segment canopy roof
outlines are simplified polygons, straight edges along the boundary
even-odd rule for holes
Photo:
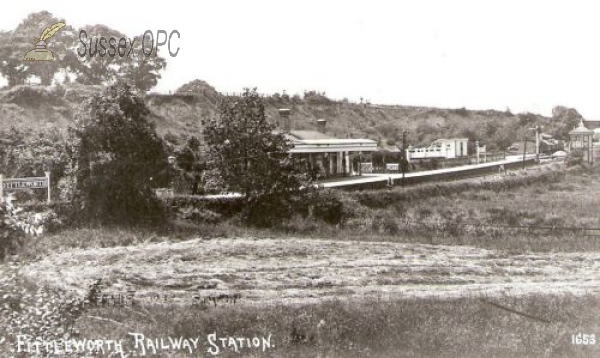
[[[588,135],[592,135],[594,132],[584,126],[583,121],[580,121],[580,122],[579,126],[569,132],[569,135],[583,135],[587,134]]]

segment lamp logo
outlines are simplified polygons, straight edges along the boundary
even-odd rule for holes
[[[39,39],[35,37],[33,37],[36,42],[35,48],[26,53],[23,59],[25,61],[53,61],[54,57],[53,52],[47,49],[46,45],[48,40],[58,32],[61,28],[65,26],[65,23],[59,22],[53,25],[48,27],[44,29]]]

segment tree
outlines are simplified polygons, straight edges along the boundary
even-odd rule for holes
[[[120,78],[137,87],[140,91],[145,92],[153,88],[161,77],[160,72],[166,68],[167,64],[165,59],[160,56],[155,56],[156,49],[155,48],[149,56],[145,56],[142,51],[143,48],[152,48],[153,43],[148,36],[143,44],[144,36],[138,36],[138,39],[135,43],[131,58],[126,58],[122,63],[122,65],[118,72]]]
[[[557,106],[552,109],[552,118],[554,123],[554,129],[552,133],[553,137],[559,139],[568,140],[569,138],[568,133],[578,125],[579,121],[583,119],[582,115],[575,109],[562,106]]]
[[[79,64],[76,68],[77,76],[77,82],[88,85],[93,85],[112,84],[117,80],[119,71],[125,59],[117,55],[113,57],[107,56],[100,57],[97,52],[101,49],[97,42],[102,35],[108,40],[111,36],[119,39],[125,35],[104,25],[96,25],[92,26],[86,26],[82,29],[87,32],[87,38],[83,39],[86,44],[86,56],[79,57]],[[90,57],[90,51],[95,55]]]
[[[256,90],[246,89],[240,98],[222,98],[219,107],[220,118],[203,121],[204,128],[203,133],[210,166],[215,169],[229,190],[243,194],[246,202],[245,218],[251,223],[262,226],[268,226],[274,218],[289,215],[293,197],[301,193],[301,188],[307,185],[309,179],[307,162],[299,159],[294,160],[288,153],[292,146],[282,133],[274,133],[275,126],[267,122],[263,102]]]
[[[207,168],[203,157],[201,151],[202,148],[201,143],[195,136],[191,136],[187,141],[185,146],[176,154],[178,168],[183,172],[182,175],[187,182],[191,183],[191,194],[195,195],[203,192],[203,188],[201,188],[201,183],[203,175],[203,171]]]
[[[55,57],[55,61],[23,61],[24,55],[35,46],[36,42],[32,37],[39,37],[42,31],[47,27],[58,22],[62,22],[66,20],[57,18],[47,11],[42,11],[28,15],[13,31],[0,33],[0,72],[8,81],[9,87],[25,84],[26,80],[31,77],[38,77],[42,85],[51,85],[56,74],[62,69],[66,71],[75,67],[78,62],[75,50],[77,43],[74,29],[69,24],[60,30],[47,45],[48,49],[52,51]]]
[[[107,88],[104,93],[91,97],[84,105],[84,111],[77,117],[75,127],[70,129],[75,183],[74,202],[80,212],[86,219],[98,222],[127,223],[137,223],[145,221],[154,222],[162,216],[160,207],[156,200],[151,184],[154,178],[160,179],[167,170],[167,157],[162,141],[156,133],[154,126],[147,119],[149,111],[142,99],[128,84],[117,84]]]
[[[32,48],[26,44],[25,39],[15,37],[12,32],[0,32],[0,73],[6,78],[9,87],[11,87],[24,84],[29,74],[29,66],[27,62],[23,61],[24,54]]]
[[[41,84],[46,86],[51,85],[54,77],[64,65],[61,57],[64,57],[67,48],[74,43],[75,37],[71,26],[67,26],[62,29],[48,42],[47,47],[54,53],[55,61],[33,61],[28,64],[29,70],[28,74],[39,78]],[[22,44],[30,50],[34,47],[36,43],[32,37],[39,37],[43,30],[47,27],[59,22],[63,22],[66,20],[57,18],[47,11],[40,11],[42,12],[32,13],[18,25],[18,26],[12,33],[13,37],[23,42]],[[16,55],[22,58],[25,53]]]
[[[214,87],[209,84],[205,81],[198,79],[194,80],[189,82],[179,87],[175,92],[184,94],[188,93],[201,94],[207,97],[215,98],[220,96]]]
[[[101,51],[101,47],[98,43],[100,38],[104,37],[108,40],[113,36],[118,41],[126,35],[105,25],[84,26],[88,38],[83,39],[86,44],[87,54],[82,57],[77,56],[78,63],[72,66],[77,75],[76,81],[83,84],[96,85],[108,85],[116,83],[117,81],[124,82],[137,87],[140,91],[145,92],[153,88],[161,77],[160,72],[166,68],[166,60],[161,56],[156,54],[156,48],[148,57],[142,52],[143,36],[137,36],[131,55],[121,56],[117,54],[113,57],[108,56],[100,57],[96,51]],[[151,48],[150,38],[146,36],[146,51]],[[129,44],[125,51],[129,53]],[[90,50],[95,55],[90,57]],[[103,45],[108,48],[108,44]]]

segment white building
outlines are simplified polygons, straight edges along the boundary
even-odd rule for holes
[[[466,157],[468,156],[468,138],[454,138],[450,139],[439,139],[435,141],[428,147],[417,147],[409,146],[407,152],[407,157],[408,161],[416,159],[425,159],[429,158],[448,159]]]

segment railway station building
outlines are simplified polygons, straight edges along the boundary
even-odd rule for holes
[[[377,142],[369,139],[349,138],[336,138],[325,133],[326,131],[326,120],[322,119],[317,120],[318,130],[295,130],[291,129],[290,114],[290,110],[286,109],[280,109],[279,113],[282,121],[281,125],[286,137],[292,142],[294,146],[290,151],[290,155],[306,158],[311,168],[316,169],[320,178],[361,175],[361,162],[363,158],[372,152],[377,151]]]

